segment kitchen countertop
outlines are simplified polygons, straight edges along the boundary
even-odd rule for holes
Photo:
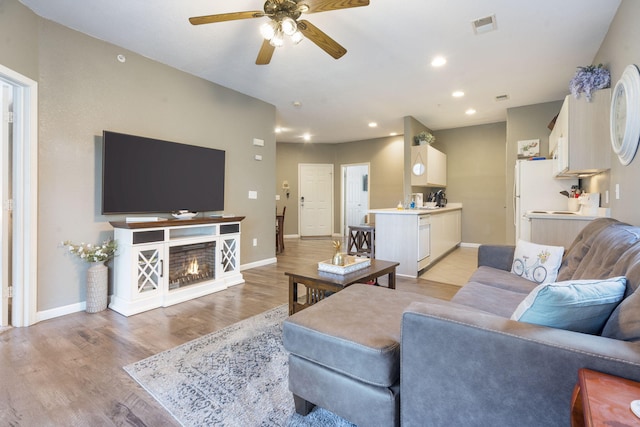
[[[530,219],[539,219],[576,220],[589,221],[601,217],[610,217],[610,208],[598,208],[598,211],[596,215],[584,215],[579,212],[581,211],[576,212],[562,211],[536,211],[538,210],[527,211],[525,216]]]
[[[368,211],[368,213],[379,215],[377,214],[409,215],[414,215],[435,214],[458,210],[462,210],[462,203],[449,203],[444,207],[426,209],[428,208],[402,209],[393,208],[379,209],[373,209]]]

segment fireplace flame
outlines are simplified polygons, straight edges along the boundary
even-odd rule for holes
[[[195,257],[190,263],[187,269],[187,274],[191,275],[195,275],[199,274],[199,268],[198,261]]]

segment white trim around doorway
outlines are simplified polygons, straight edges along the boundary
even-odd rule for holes
[[[12,273],[13,297],[11,322],[13,326],[28,326],[36,323],[37,307],[37,209],[38,169],[37,155],[38,145],[38,83],[0,64],[0,79],[14,88],[14,155],[13,159],[14,165],[13,242],[13,269]]]

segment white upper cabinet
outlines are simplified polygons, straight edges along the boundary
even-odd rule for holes
[[[611,90],[605,89],[594,92],[590,103],[582,95],[578,100],[570,95],[566,97],[549,138],[549,149],[554,159],[554,174],[560,177],[564,176],[571,177],[580,174],[591,174],[601,172],[610,168],[611,155],[609,131]]]
[[[411,146],[411,186],[417,186],[446,187],[447,181],[447,155],[425,143],[425,145]]]

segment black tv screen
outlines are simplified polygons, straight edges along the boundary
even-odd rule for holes
[[[181,210],[197,211],[224,211],[225,165],[225,151],[221,150],[177,143],[107,131],[103,131],[102,200],[102,214],[142,213],[166,213]]]

